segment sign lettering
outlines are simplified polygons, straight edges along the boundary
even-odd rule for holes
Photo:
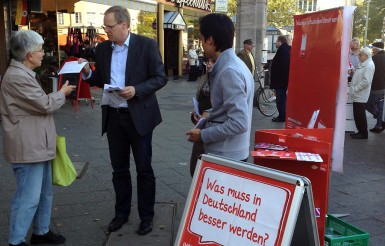
[[[200,9],[211,12],[211,0],[167,0],[170,1],[170,2],[178,4],[180,8],[183,8],[185,5],[189,7]]]

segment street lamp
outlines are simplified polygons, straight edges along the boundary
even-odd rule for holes
[[[367,0],[367,4],[366,19],[365,27],[364,42],[364,47],[366,47],[367,34],[368,26],[369,10],[370,0]]]

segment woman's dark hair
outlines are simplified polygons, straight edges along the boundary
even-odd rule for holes
[[[217,51],[221,51],[222,52],[228,49],[233,47],[233,42],[235,30],[234,25],[231,19],[227,15],[214,13],[213,14],[209,14],[200,18],[199,25],[200,23],[200,32],[204,39],[205,40],[212,37],[215,46]]]

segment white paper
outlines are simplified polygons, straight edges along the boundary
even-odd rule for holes
[[[200,118],[196,125],[195,124],[194,128],[199,129],[203,129],[205,125],[207,119],[205,118]]]
[[[121,88],[120,87],[108,84],[104,84],[104,91],[109,92],[119,92],[123,89]]]
[[[112,107],[120,107],[123,105],[127,105],[127,103],[126,99],[125,99],[119,95],[119,92],[123,89],[119,87],[107,84],[105,84],[101,103],[103,105],[109,105]]]
[[[314,129],[315,124],[317,120],[320,110],[319,109],[314,111],[310,120],[308,124],[307,129]]]
[[[315,162],[323,162],[323,160],[319,154],[303,152],[295,152],[296,156],[298,161],[302,161]]]
[[[79,64],[78,61],[72,61],[70,62],[66,62],[63,66],[58,74],[76,73],[80,73],[80,72],[82,69],[87,63],[88,62],[84,62]]]
[[[199,117],[201,117],[201,113],[199,111],[199,102],[195,99],[197,98],[193,97],[193,104],[195,112]]]

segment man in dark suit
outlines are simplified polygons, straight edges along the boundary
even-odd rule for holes
[[[236,55],[246,64],[253,76],[254,76],[255,68],[255,61],[252,53],[253,43],[251,39],[247,39],[243,41],[244,47],[245,48]]]
[[[385,61],[384,42],[375,42],[371,45],[373,46],[372,51],[373,54],[372,59],[375,66],[375,70],[372,81],[370,94],[368,100],[366,104],[366,110],[372,114],[377,121],[375,127],[369,130],[375,133],[379,133],[385,130],[385,125],[383,119],[384,94],[385,86]]]
[[[88,83],[103,88],[105,83],[121,89],[111,93],[104,91],[102,101],[102,134],[107,133],[111,162],[113,170],[113,184],[116,195],[115,208],[115,216],[107,227],[110,232],[119,230],[128,220],[130,213],[132,193],[132,187],[130,171],[130,151],[132,151],[136,166],[137,179],[138,210],[141,221],[137,234],[144,235],[151,232],[154,214],[155,194],[155,176],[151,165],[152,151],[152,139],[153,129],[162,121],[160,111],[155,92],[166,85],[166,77],[159,50],[155,41],[149,38],[130,33],[130,16],[128,10],[120,6],[114,6],[105,11],[104,22],[104,28],[109,40],[97,45],[96,52],[95,70],[91,71],[88,63],[82,70],[84,78]],[[78,61],[83,62],[84,58]]]
[[[272,61],[271,68],[270,88],[275,89],[276,95],[276,99],[277,107],[279,115],[271,120],[274,122],[284,122],[286,117],[286,100],[287,96],[286,96],[288,85],[290,64],[290,60],[291,46],[288,45],[286,36],[278,36],[276,42],[276,46],[278,49]]]

